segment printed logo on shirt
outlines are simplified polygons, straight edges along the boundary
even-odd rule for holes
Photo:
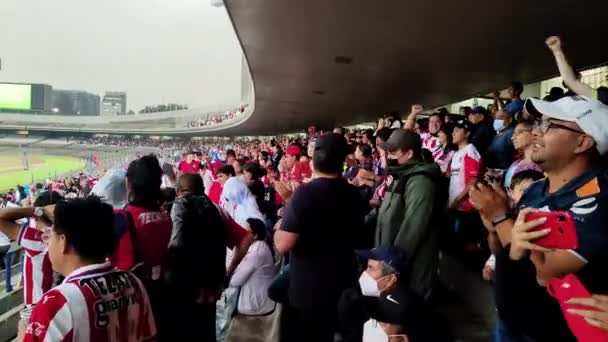
[[[28,325],[25,332],[25,335],[32,335],[38,337],[40,337],[45,330],[46,332],[46,326],[38,322],[32,322],[28,324]]]
[[[115,296],[121,293],[126,289],[131,289],[134,287],[132,281],[126,273],[115,272],[99,277],[86,278],[79,281],[79,285],[89,288],[95,296],[101,298],[94,303],[95,315],[95,326],[100,329],[107,327],[110,321],[110,316],[113,311],[122,309],[138,302],[135,291],[129,291],[127,295]]]
[[[588,198],[582,199],[572,204],[572,206],[570,210],[575,214],[580,215],[587,215],[593,213],[598,207],[597,201],[595,197],[590,197],[592,198]]]

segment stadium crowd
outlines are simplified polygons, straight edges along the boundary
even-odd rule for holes
[[[26,250],[23,278],[26,309],[18,326],[23,341],[212,341],[230,339],[230,321],[242,317],[274,315],[281,306],[281,341],[408,342],[454,340],[446,319],[436,308],[438,266],[443,254],[456,258],[493,284],[497,312],[494,341],[608,341],[608,278],[603,268],[608,260],[608,234],[605,230],[608,180],[603,156],[608,149],[608,88],[592,89],[577,79],[562,50],[558,36],[545,41],[554,55],[567,92],[552,91],[545,99],[522,99],[523,84],[513,81],[506,101],[495,94],[493,106],[467,109],[464,117],[441,110],[426,115],[422,105],[413,105],[407,116],[389,115],[381,118],[376,129],[357,131],[336,128],[330,133],[311,126],[303,137],[257,140],[174,143],[170,150],[132,160],[126,169],[112,170],[98,181],[81,174],[76,180],[53,182],[12,192],[11,205],[0,210],[0,230]],[[176,161],[174,150],[181,150]]]

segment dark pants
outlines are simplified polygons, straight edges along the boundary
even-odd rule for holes
[[[336,329],[336,316],[335,309],[310,309],[304,310],[291,307],[285,306],[283,311],[281,335],[280,342],[333,342]]]
[[[287,265],[282,268],[280,272],[273,280],[268,289],[268,294],[269,298],[278,303],[284,304],[288,304],[288,299],[289,277],[289,265]]]
[[[162,313],[162,326],[159,327],[159,341],[163,342],[168,341],[189,341],[212,342],[216,341],[215,327],[216,319],[216,307],[215,303],[208,304],[180,303],[173,301],[167,304],[165,312]]]

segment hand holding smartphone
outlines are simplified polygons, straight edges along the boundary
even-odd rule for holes
[[[573,274],[569,274],[562,278],[552,278],[547,284],[547,290],[551,296],[557,300],[560,306],[569,327],[572,332],[579,341],[608,341],[608,331],[603,330],[591,325],[582,317],[569,313],[568,310],[572,309],[595,310],[592,308],[577,304],[571,304],[567,301],[574,298],[591,298],[592,296],[579,279]]]
[[[578,242],[575,223],[571,212],[567,211],[553,211],[549,212],[536,211],[529,213],[526,217],[526,222],[535,220],[541,218],[546,218],[546,222],[534,228],[534,231],[549,229],[551,230],[548,234],[533,241],[537,245],[547,248],[564,249],[574,249],[578,248]]]

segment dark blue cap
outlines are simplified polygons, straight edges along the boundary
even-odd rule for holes
[[[522,111],[523,109],[524,102],[520,100],[515,100],[510,103],[504,107],[504,112],[508,113],[506,114],[514,115]]]
[[[370,260],[381,261],[391,266],[400,272],[404,272],[407,268],[408,264],[408,259],[406,254],[401,248],[394,246],[387,246],[385,247],[380,247],[369,250],[357,250],[356,254],[361,257]]]

